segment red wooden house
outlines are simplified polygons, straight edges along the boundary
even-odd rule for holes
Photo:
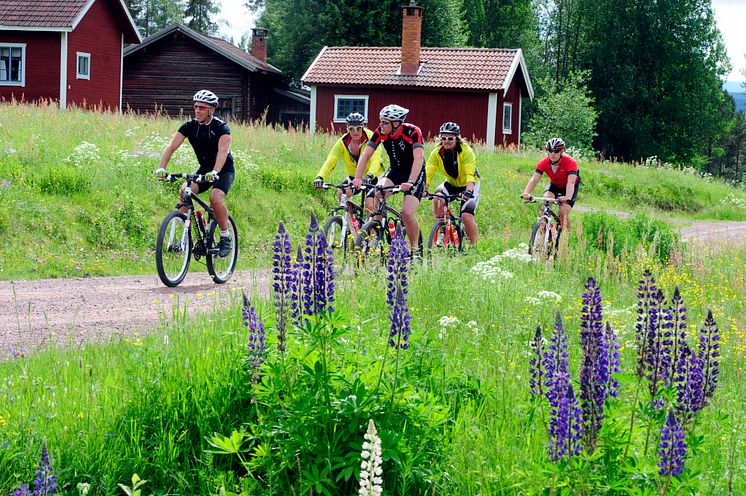
[[[291,91],[279,70],[266,61],[267,29],[255,28],[252,32],[252,53],[248,53],[224,40],[199,33],[181,24],[174,24],[148,37],[139,45],[129,47],[125,50],[124,67],[124,106],[140,112],[161,112],[174,117],[192,112],[191,99],[195,92],[204,88],[211,90],[219,97],[218,115],[223,119],[230,118],[245,121],[265,117],[267,122],[297,125],[301,122],[308,124],[309,97]]]
[[[407,121],[419,126],[426,137],[436,135],[442,122],[454,121],[460,124],[463,134],[468,140],[485,142],[486,147],[520,145],[522,97],[533,98],[533,89],[521,49],[420,48],[422,9],[413,2],[403,8],[402,47],[324,47],[302,78],[303,83],[311,87],[310,128],[339,132],[344,125],[344,119],[350,112],[357,111],[366,116],[373,125],[377,124],[379,108],[394,102],[411,110]]]
[[[141,43],[141,38],[123,0],[1,0],[0,5],[0,99],[32,101],[50,99],[58,102],[63,109],[70,105],[90,106],[100,105],[105,108],[121,109],[122,85],[122,60],[125,43]]]

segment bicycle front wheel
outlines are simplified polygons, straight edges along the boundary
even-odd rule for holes
[[[463,243],[464,235],[463,230],[460,225],[453,223],[452,228],[458,236],[458,240],[456,244],[447,231],[446,223],[442,221],[436,221],[432,228],[427,241],[427,248],[432,253],[443,253],[452,254],[463,249]]]
[[[529,254],[538,260],[543,259],[548,259],[552,254],[552,241],[551,230],[548,234],[548,238],[546,231],[547,228],[544,222],[539,221],[533,227],[529,244]]]
[[[355,239],[355,249],[363,259],[368,256],[377,252],[380,254],[382,251],[384,241],[383,236],[383,229],[380,223],[375,220],[370,220],[362,226]]]
[[[345,257],[353,242],[349,229],[343,229],[343,219],[341,215],[334,215],[326,221],[323,229],[328,246],[332,249],[336,260],[339,259],[339,254]]]
[[[238,241],[237,229],[234,221],[230,215],[228,218],[228,228],[230,235],[230,247],[227,255],[223,257],[219,256],[218,249],[220,241],[220,228],[216,220],[212,220],[209,225],[207,231],[207,248],[206,263],[208,271],[215,283],[222,284],[228,281],[234,271],[237,262],[238,250]]]
[[[187,273],[191,257],[192,247],[192,240],[190,231],[186,226],[187,215],[179,211],[173,211],[163,220],[158,233],[156,247],[156,266],[159,277],[164,284],[169,287],[174,287],[182,282]]]

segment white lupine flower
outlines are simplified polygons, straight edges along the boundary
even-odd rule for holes
[[[374,422],[370,418],[367,431],[364,437],[365,440],[362,447],[361,458],[364,460],[361,462],[360,483],[359,496],[380,496],[382,493],[382,474],[381,441],[377,434]]]

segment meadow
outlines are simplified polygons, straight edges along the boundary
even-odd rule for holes
[[[48,448],[58,494],[219,495],[358,494],[364,435],[372,419],[381,441],[381,474],[383,495],[624,494],[746,494],[746,393],[740,384],[746,359],[746,250],[697,251],[682,244],[664,218],[746,220],[746,191],[684,169],[644,164],[580,162],[583,182],[579,203],[600,211],[574,214],[571,242],[554,263],[536,263],[526,258],[524,245],[537,211],[518,199],[540,153],[508,151],[490,152],[477,148],[483,195],[479,205],[480,245],[464,256],[437,258],[406,267],[371,264],[362,272],[336,260],[334,273],[333,309],[292,316],[277,311],[290,305],[281,287],[266,301],[252,287],[227,307],[191,320],[177,306],[171,323],[151,330],[141,338],[66,349],[53,347],[22,352],[23,342],[0,359],[0,494],[13,494],[22,482],[34,486],[42,445]],[[152,247],[159,222],[175,203],[176,186],[156,182],[149,174],[180,120],[92,113],[3,104],[0,115],[0,232],[9,241],[0,246],[0,279],[154,273]],[[319,248],[310,215],[322,222],[334,202],[334,194],[315,191],[310,184],[335,137],[267,128],[259,124],[231,127],[238,174],[228,201],[241,235],[239,268],[269,267],[278,255]],[[672,384],[650,398],[637,375],[639,282],[648,268],[670,306],[678,286],[685,306],[687,342],[696,351],[709,310],[717,323],[720,356],[717,388],[685,430],[687,448],[683,472],[673,477],[660,476],[659,444],[667,413],[678,397]],[[546,398],[531,393],[532,344],[539,326],[545,343],[556,331],[558,309],[567,335],[569,376],[576,389],[582,384],[581,330],[587,328],[589,276],[598,283],[602,320],[613,328],[620,355],[619,396],[606,398],[596,449],[556,458],[548,448],[553,410]],[[182,147],[169,169],[188,172],[196,167],[189,147]],[[431,224],[430,205],[424,202],[418,214],[424,230]],[[633,213],[626,221],[602,212],[609,210]],[[405,298],[391,297],[392,277]],[[287,231],[287,239],[278,234],[279,221]]]

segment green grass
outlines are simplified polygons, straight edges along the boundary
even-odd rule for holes
[[[687,304],[690,345],[710,308],[723,334],[720,383],[711,404],[700,413],[690,435],[685,475],[674,480],[668,494],[746,494],[746,392],[741,383],[746,355],[746,250],[693,253],[673,242],[671,261],[659,258],[660,235],[652,243],[632,225],[601,218],[588,235],[583,215],[575,214],[571,249],[548,266],[499,255],[525,241],[537,209],[517,199],[539,155],[479,152],[483,183],[478,217],[482,239],[479,249],[468,256],[437,258],[409,272],[410,349],[396,354],[387,344],[386,271],[374,264],[360,274],[346,267],[336,277],[336,315],[326,326],[291,331],[285,355],[278,351],[272,302],[249,295],[266,324],[269,352],[261,387],[251,386],[240,300],[192,320],[182,308],[174,308],[171,321],[138,338],[67,349],[43,348],[26,357],[0,359],[0,494],[12,493],[20,481],[32,482],[42,440],[48,443],[62,495],[77,495],[76,484],[91,483],[91,495],[123,494],[116,484],[128,483],[134,473],[147,480],[142,495],[218,495],[220,487],[243,494],[354,494],[359,467],[359,452],[368,418],[373,418],[384,442],[384,494],[410,495],[599,494],[656,494],[663,481],[657,474],[656,444],[644,454],[645,428],[638,414],[627,459],[619,457],[620,439],[625,439],[634,405],[634,334],[637,279],[650,267],[668,297],[678,285]],[[160,219],[173,205],[170,188],[149,178],[161,146],[179,123],[173,121],[37,109],[4,105],[0,130],[7,151],[0,174],[0,231],[13,241],[0,247],[1,278],[153,272],[152,243]],[[529,343],[538,324],[548,330],[560,308],[570,340],[571,376],[578,380],[581,297],[588,275],[596,278],[602,289],[604,316],[619,334],[624,372],[619,400],[611,402],[600,456],[574,465],[552,464],[546,457],[548,409],[529,398]],[[242,236],[243,267],[268,264],[277,218],[288,226],[294,246],[302,242],[311,212],[323,218],[335,195],[315,192],[309,185],[333,137],[290,134],[261,127],[233,127],[239,175],[228,200]],[[682,173],[611,164],[581,164],[585,181],[580,203],[601,208],[686,217],[717,216],[718,201],[730,194],[743,200],[744,192]],[[688,185],[701,210],[649,211],[626,190],[636,184],[639,195],[668,180]],[[235,431],[245,438],[243,458],[210,452],[212,442]],[[627,178],[614,194],[591,185],[610,168]],[[97,145],[97,160],[81,165],[89,146],[67,161],[82,140]],[[597,245],[600,230],[624,241]],[[122,158],[121,150],[147,150],[154,155]],[[429,204],[419,211],[423,226],[429,225]],[[54,182],[66,184],[71,191],[54,191]],[[329,330],[339,334],[332,340],[320,341]],[[737,206],[733,218],[744,218]]]

